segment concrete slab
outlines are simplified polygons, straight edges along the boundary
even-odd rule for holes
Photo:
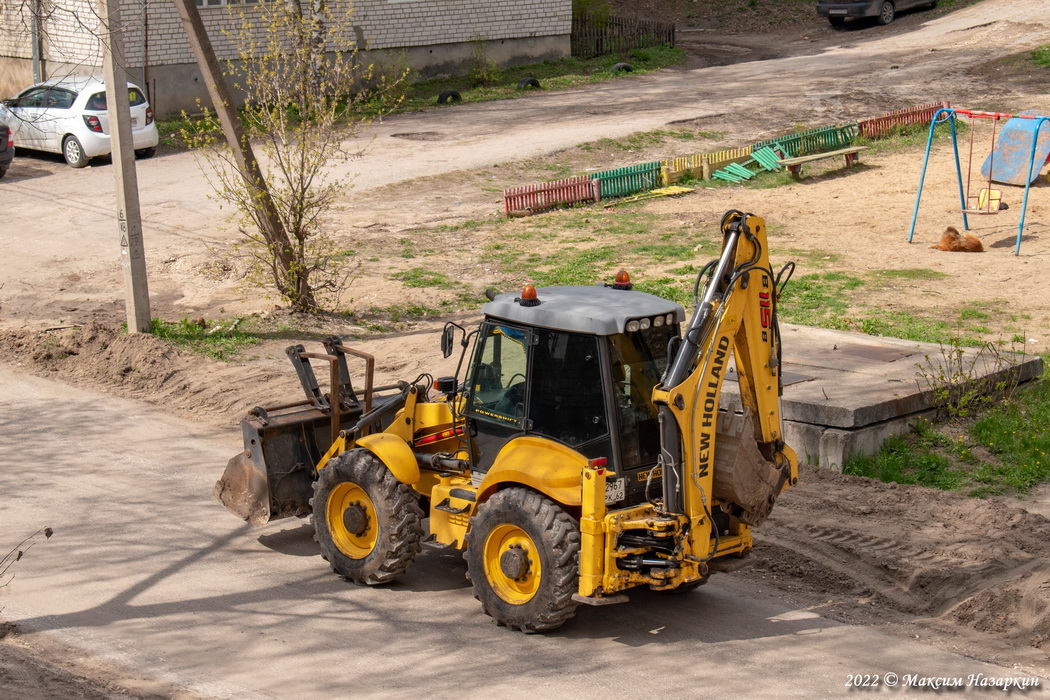
[[[785,438],[803,461],[841,471],[843,462],[853,454],[874,453],[888,436],[905,432],[918,417],[933,418],[938,407],[924,377],[947,374],[971,381],[1008,379],[1013,372],[1020,383],[1042,376],[1042,358],[1009,353],[994,354],[977,348],[965,349],[955,363],[945,358],[951,349],[934,344],[786,324],[782,324],[784,394],[782,400]],[[723,405],[727,408],[740,407],[734,369],[724,387]]]

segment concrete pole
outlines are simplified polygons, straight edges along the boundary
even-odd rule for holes
[[[118,0],[100,0],[101,17],[105,30],[103,41],[104,70],[113,168],[115,177],[118,210],[117,217],[121,265],[123,269],[128,333],[150,332],[151,322],[141,217],[132,131],[123,34],[123,26]]]

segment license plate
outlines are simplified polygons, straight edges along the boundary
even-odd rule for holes
[[[626,495],[626,478],[619,478],[614,480],[610,480],[606,482],[606,504],[609,505],[616,503],[624,499]]]
[[[848,11],[845,9],[830,9],[828,12],[829,15],[846,15]]]

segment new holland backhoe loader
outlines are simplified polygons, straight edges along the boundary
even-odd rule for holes
[[[406,573],[423,542],[463,550],[476,597],[496,623],[527,632],[557,628],[573,615],[578,604],[602,605],[627,600],[624,591],[639,585],[662,591],[699,586],[715,571],[735,569],[753,548],[750,528],[763,522],[781,491],[797,482],[797,457],[783,441],[780,413],[781,361],[776,305],[782,282],[769,266],[764,219],[732,210],[722,219],[722,255],[700,271],[694,291],[696,306],[689,321],[680,305],[633,289],[623,272],[612,285],[533,288],[493,296],[476,331],[448,323],[441,337],[445,358],[461,346],[457,377],[422,377],[387,388],[372,387],[372,359],[330,338],[325,353],[311,354],[299,346],[288,349],[308,396],[306,401],[253,409],[243,423],[245,451],[230,461],[215,493],[230,510],[257,525],[280,517],[311,515],[321,552],[336,573],[359,584],[382,584]],[[734,355],[741,400],[739,411],[720,408],[721,390]],[[346,355],[365,357],[367,386],[360,397],[351,386]],[[318,389],[310,361],[328,362],[333,391],[327,396]],[[473,349],[463,382],[458,379],[467,350]]]

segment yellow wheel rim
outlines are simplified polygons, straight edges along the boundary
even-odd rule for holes
[[[334,489],[328,499],[326,509],[326,521],[334,543],[344,554],[356,559],[364,558],[373,551],[378,537],[378,529],[375,506],[364,490],[355,483],[341,483]]]
[[[484,567],[487,578],[494,592],[507,602],[516,605],[522,605],[532,599],[538,590],[542,579],[542,569],[536,545],[528,534],[521,528],[508,524],[502,524],[493,529],[486,539],[484,546]]]

